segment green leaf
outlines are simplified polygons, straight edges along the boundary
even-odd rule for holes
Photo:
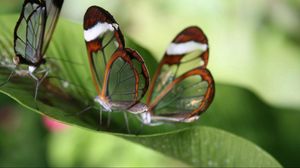
[[[191,165],[202,167],[281,167],[279,163],[271,156],[263,151],[262,149],[247,141],[241,138],[226,132],[217,129],[201,126],[203,127],[195,127],[184,129],[178,131],[160,135],[140,137],[128,137],[127,139],[137,142],[180,160]]]
[[[300,135],[298,134],[300,126],[299,117],[300,119],[300,111],[286,108],[273,107],[267,104],[255,94],[246,89],[227,85],[217,85],[217,90],[213,104],[206,113],[202,116],[200,124],[212,127],[220,128],[245,138],[255,143],[270,153],[282,164],[286,167],[297,166],[299,165],[299,161],[298,157],[300,149]]]
[[[142,128],[140,123],[135,116],[130,115],[129,120],[131,133],[139,134],[139,136],[129,135],[127,131],[122,113],[113,113],[110,126],[106,126],[107,113],[103,113],[103,123],[100,124],[98,111],[93,109],[80,115],[75,114],[81,111],[88,105],[92,105],[96,92],[92,83],[83,36],[82,26],[66,20],[60,19],[60,20],[49,48],[47,52],[47,65],[51,70],[50,74],[39,89],[37,102],[33,98],[35,83],[29,76],[25,77],[15,76],[6,84],[0,88],[0,92],[9,96],[25,107],[41,114],[46,115],[71,125],[75,125],[92,130],[99,130],[111,133],[142,144],[189,164],[196,166],[214,166],[218,165],[229,166],[267,166],[280,167],[280,164],[268,154],[255,145],[243,139],[220,130],[199,126],[200,121],[189,124],[166,124],[155,127],[145,126]],[[14,23],[17,19],[16,15],[8,15],[6,16],[0,16],[0,42],[1,66],[0,75],[1,81],[5,81],[10,73],[13,69],[8,68],[6,61],[12,60],[13,54],[12,45]],[[152,75],[158,63],[150,53],[128,38],[127,45],[132,47],[142,54]],[[207,113],[214,113],[209,109]]]

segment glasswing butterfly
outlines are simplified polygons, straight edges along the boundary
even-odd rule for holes
[[[209,52],[208,42],[207,38],[201,29],[195,26],[191,26],[186,28],[176,36],[167,49],[156,71],[149,87],[149,91],[146,103],[149,111],[141,114],[141,119],[144,124],[149,125],[156,125],[162,122],[191,122],[198,119],[200,114],[204,112],[210,105],[214,97],[215,89],[213,77],[207,68]]]
[[[102,110],[107,112],[118,111],[126,111],[137,114],[147,111],[147,106],[143,104],[138,103],[145,94],[149,85],[149,74],[143,59],[137,52],[129,48],[125,48],[124,38],[118,24],[110,13],[101,7],[96,6],[92,6],[87,9],[84,18],[84,37],[86,44],[90,69],[92,76],[93,83],[97,92],[97,97],[94,99],[96,103],[100,105],[101,114]],[[128,128],[126,113],[124,113]]]
[[[2,86],[9,81],[11,77],[15,74],[19,76],[28,76],[28,75],[36,81],[35,92],[34,97],[36,101],[37,95],[38,87],[48,74],[48,69],[37,71],[38,68],[46,62],[44,57],[57,22],[63,4],[63,0],[25,0],[23,4],[21,13],[14,30],[14,48],[15,56],[13,59],[14,66],[12,71],[7,80],[0,85]],[[29,68],[26,70],[20,68],[21,64],[26,66]],[[42,74],[40,78],[37,75]]]

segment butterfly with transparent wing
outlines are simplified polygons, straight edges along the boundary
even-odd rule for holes
[[[63,4],[63,0],[25,0],[23,4],[22,10],[19,18],[16,24],[14,31],[14,48],[15,56],[13,59],[14,66],[8,65],[6,66],[12,68],[12,70],[9,76],[0,86],[5,85],[14,75],[21,76],[29,76],[36,81],[34,96],[35,101],[36,100],[39,86],[48,74],[49,73],[49,69],[45,67],[44,69],[40,68],[45,62],[45,53],[48,47],[60,13]],[[27,66],[28,69],[24,70],[23,65]]]
[[[148,112],[140,114],[140,118],[143,123],[147,125],[158,125],[165,122],[191,122],[197,120],[202,113],[205,112],[212,102],[214,97],[215,89],[214,81],[210,71],[206,68],[208,63],[209,49],[207,37],[199,27],[192,26],[185,29],[176,36],[167,49],[155,73],[150,85],[147,100]]]
[[[100,122],[101,120],[102,111],[108,112],[108,126],[110,121],[110,112],[114,112],[123,111],[125,118],[127,127],[128,129],[128,120],[125,111],[136,114],[142,113],[148,110],[146,105],[138,103],[145,94],[149,85],[149,76],[147,68],[142,57],[135,51],[129,48],[125,48],[124,38],[118,24],[110,13],[101,7],[96,6],[92,6],[87,9],[84,18],[84,39],[85,39],[92,78],[93,83],[97,92],[97,96],[94,100],[100,106]]]

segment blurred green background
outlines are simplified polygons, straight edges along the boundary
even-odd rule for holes
[[[150,0],[66,0],[62,12],[62,17],[81,23],[86,8],[96,4],[110,11],[119,23],[123,33],[131,37],[153,53],[159,61],[165,49],[176,34],[186,27],[192,25],[199,25],[208,36],[210,47],[210,56],[209,67],[218,84],[226,84],[228,87],[217,87],[216,103],[224,105],[216,107],[212,105],[210,112],[204,115],[202,120],[204,125],[208,125],[227,130],[250,140],[262,147],[266,150],[285,166],[300,166],[300,136],[298,132],[300,124],[300,0],[231,0],[227,1],[215,0],[206,1],[202,0]],[[70,127],[57,131],[47,129],[40,115],[22,109],[7,97],[0,95],[0,166],[15,166],[19,165],[38,166],[149,166],[184,166],[184,164],[140,146],[116,137],[105,134],[95,134],[82,129]],[[0,14],[18,12],[23,2],[22,0],[0,0]],[[228,113],[221,113],[221,111],[228,111]]]

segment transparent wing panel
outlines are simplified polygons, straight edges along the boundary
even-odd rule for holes
[[[162,65],[161,70],[156,79],[153,89],[151,99],[151,101],[153,101],[159,93],[163,91],[167,85],[171,83],[177,78],[183,74],[191,70],[192,69],[199,67],[202,65],[203,65],[203,61],[200,59],[199,59],[198,55],[202,53],[201,51],[194,51],[190,53],[183,59],[181,60],[179,64],[166,64]]]
[[[186,73],[179,77],[173,82],[169,84],[159,93],[157,95],[156,99],[150,104],[150,108],[153,115],[158,116],[166,116],[170,117],[183,116],[187,117],[198,114],[205,111],[209,106],[213,99],[214,95],[214,82],[212,77],[210,73],[207,69],[199,68],[190,71]]]
[[[22,12],[15,29],[15,50],[16,54],[20,56],[30,63],[35,64],[39,63],[42,57],[41,51],[42,43],[43,45],[43,40],[45,21],[46,10],[44,6],[41,5],[36,3],[32,3],[28,2],[23,7],[23,8]]]
[[[46,22],[44,38],[43,51],[43,55],[44,55],[47,49],[53,33],[58,19],[59,17],[60,12],[64,1],[62,0],[46,0],[47,19]]]
[[[130,102],[132,106],[132,104],[136,103],[143,97],[147,90],[149,85],[148,72],[146,68],[143,60],[140,55],[136,52],[130,49],[126,49],[124,50],[120,50],[113,56],[117,56],[117,59],[113,63],[110,68],[109,80],[107,81],[109,90],[107,94],[113,102]]]
[[[191,113],[191,112],[199,107],[207,90],[208,86],[208,82],[202,80],[201,76],[193,76],[191,77],[186,79],[177,84],[172,88],[168,94],[161,99],[157,105],[154,110],[155,111],[155,115],[167,115],[185,113]]]
[[[120,56],[113,64],[111,68],[108,84],[109,84],[107,96],[108,94],[110,98],[113,102],[116,101],[126,101],[134,103],[136,94],[136,78],[135,73],[136,73],[133,67],[122,59]]]
[[[108,62],[111,58],[114,53],[118,48],[118,44],[113,32],[109,32],[111,31],[105,33],[101,36],[99,36],[98,41],[99,42],[101,47],[100,46],[99,50],[92,53],[92,63],[93,69],[95,72],[96,78],[98,83],[101,88],[103,87],[104,78],[106,67]],[[119,60],[115,63],[114,68],[120,66],[120,60]]]

